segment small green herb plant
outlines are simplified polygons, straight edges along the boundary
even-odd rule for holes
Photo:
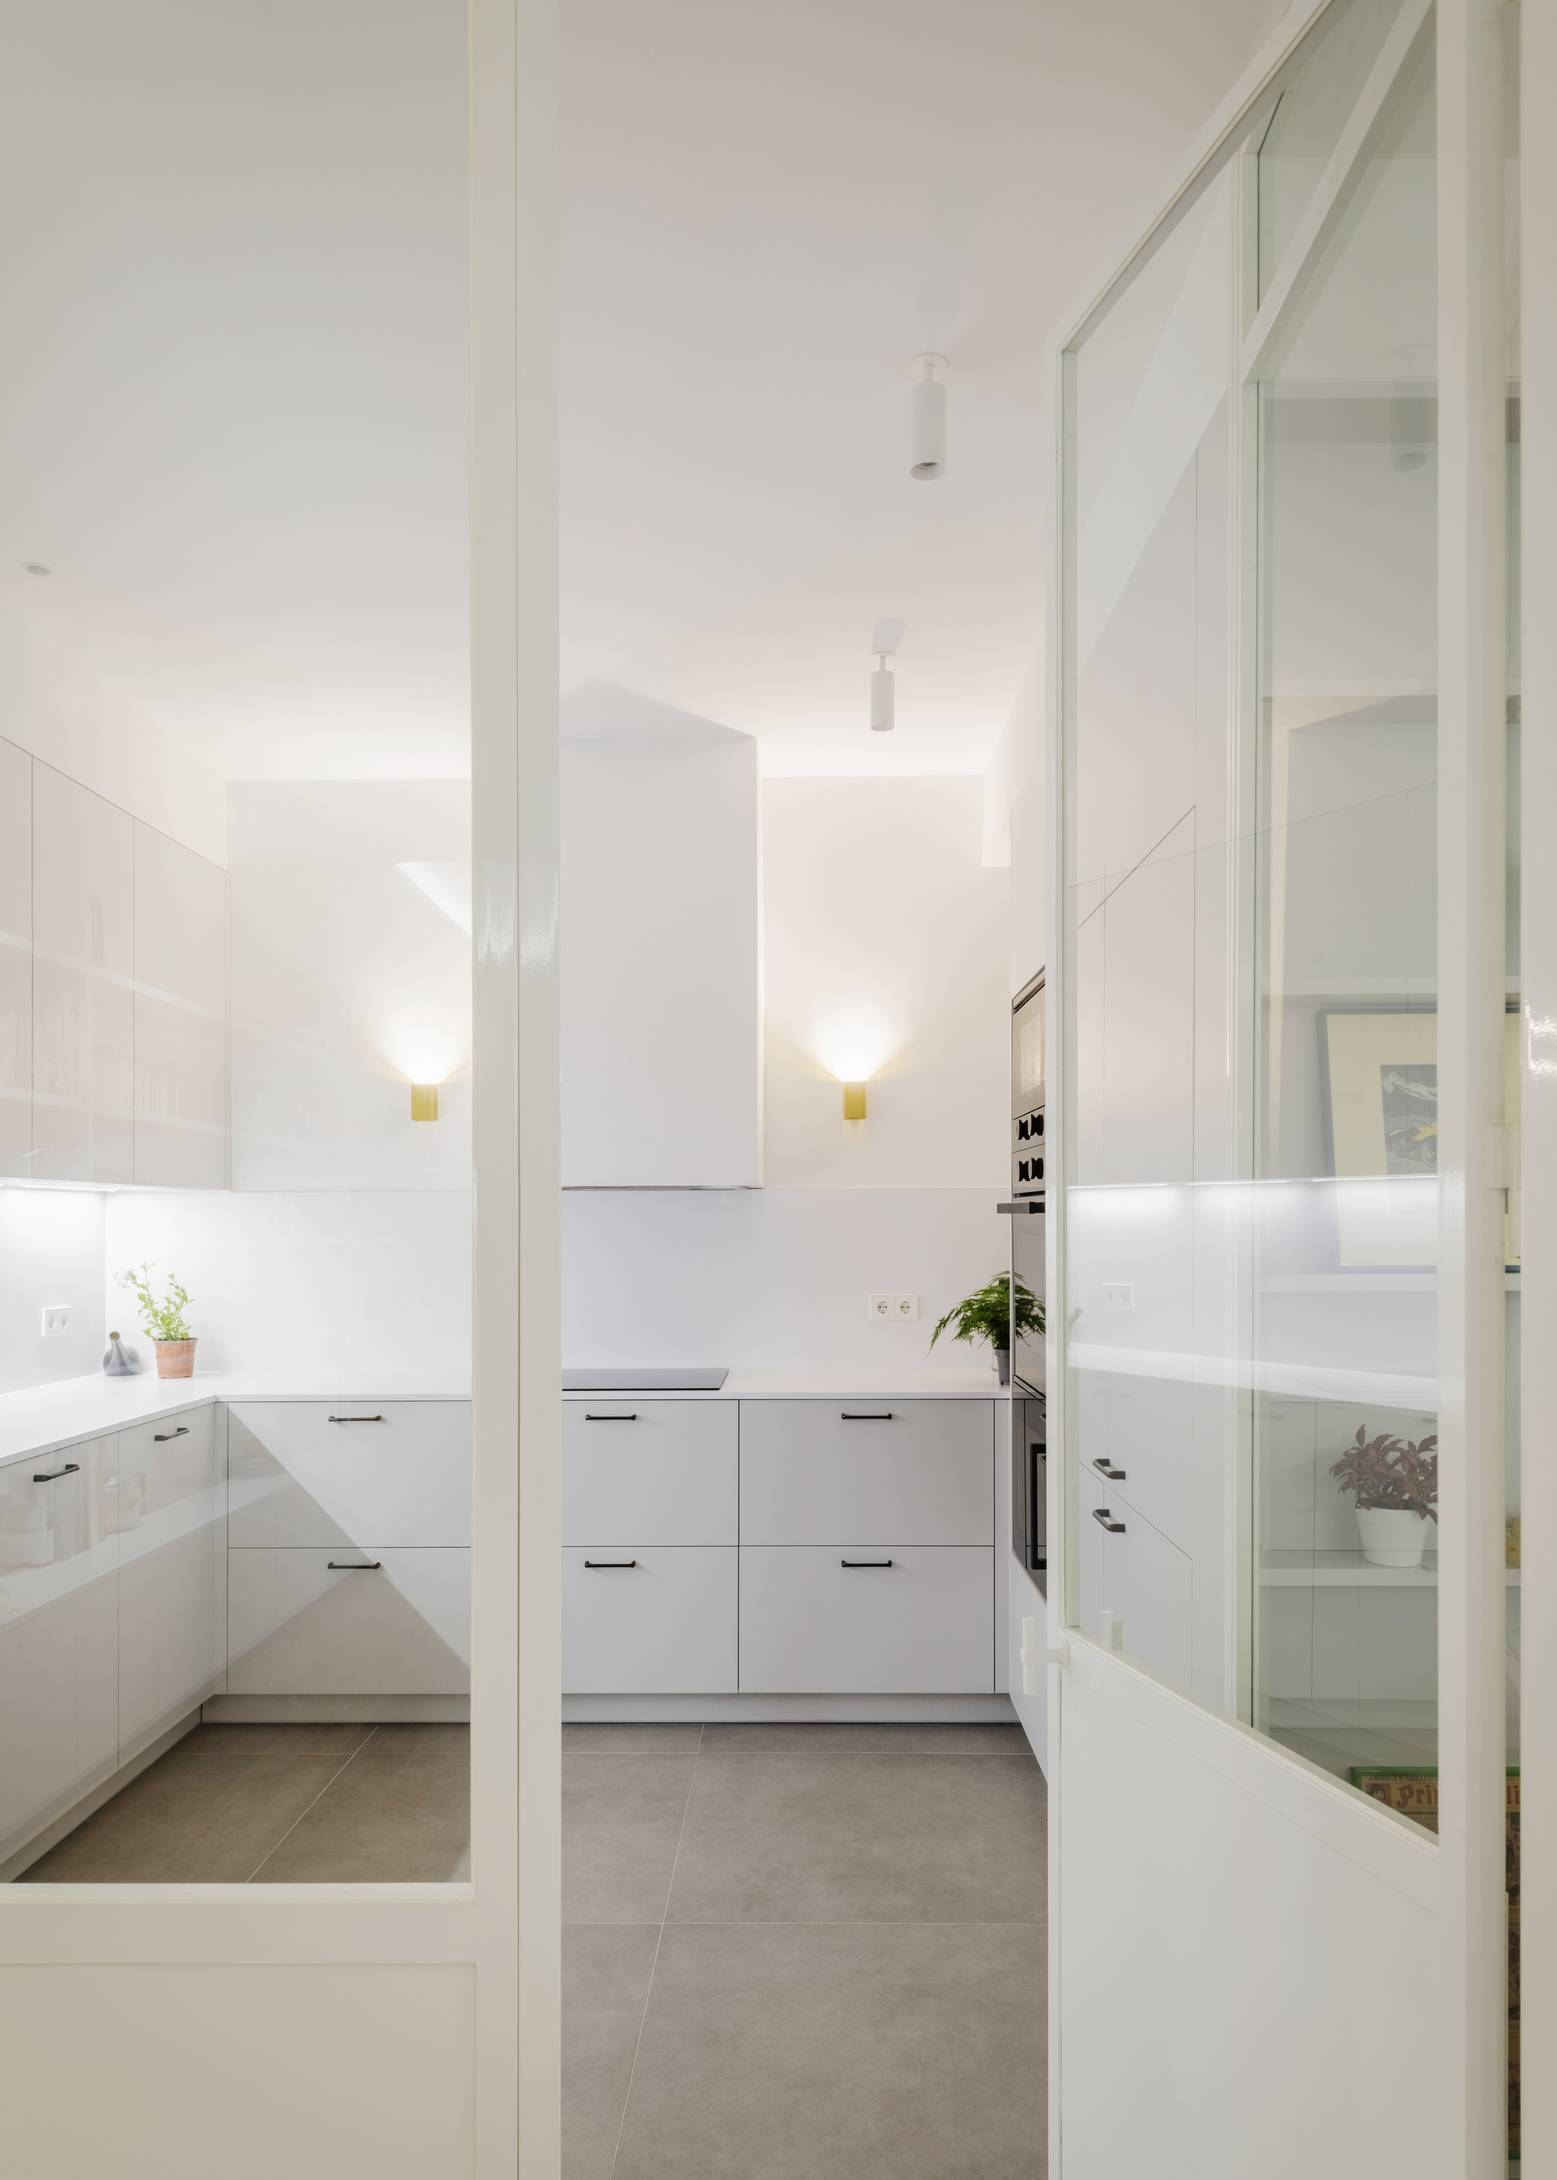
[[[942,1333],[952,1326],[956,1340],[969,1342],[984,1340],[997,1351],[1009,1348],[1013,1331],[1019,1337],[1042,1335],[1045,1325],[1045,1309],[1024,1282],[1016,1279],[1014,1287],[1009,1274],[1001,1273],[949,1310],[935,1326],[930,1343],[932,1350]]]
[[[159,1303],[152,1282],[153,1265],[146,1263],[139,1268],[130,1268],[120,1274],[118,1283],[134,1295],[146,1335],[155,1342],[181,1342],[196,1338],[186,1314],[191,1299],[188,1292],[172,1273],[168,1275],[165,1296]]]

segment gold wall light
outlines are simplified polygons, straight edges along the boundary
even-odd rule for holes
[[[437,1122],[439,1115],[439,1093],[437,1084],[412,1084],[411,1089],[411,1117],[414,1122]]]
[[[846,1121],[864,1121],[867,1116],[867,1089],[863,1081],[843,1084],[843,1116]]]

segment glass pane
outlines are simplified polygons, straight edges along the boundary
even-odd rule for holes
[[[468,1837],[471,913],[465,470],[466,46],[461,10],[232,9],[207,34],[198,11],[82,11],[20,0],[7,46],[5,180],[59,214],[6,228],[3,284],[23,340],[0,461],[36,569],[6,587],[4,643],[29,689],[0,732],[0,1180],[0,1379],[0,1759],[0,1868],[25,1882],[440,1881],[463,1877]]]
[[[1260,147],[1259,234],[1259,295],[1263,300],[1311,200],[1321,174],[1361,93],[1399,8],[1399,0],[1354,0],[1354,5],[1336,7],[1319,35],[1311,44],[1283,90]]]
[[[1435,1805],[1437,1744],[1436,1137],[1436,436],[1432,54],[1428,51],[1396,81],[1383,134],[1259,389],[1259,488],[1254,1205],[1251,1242],[1256,1613],[1254,1720],[1283,1743],[1408,1813],[1429,1816]],[[1355,47],[1340,42],[1315,56],[1314,96],[1340,94],[1355,73]],[[1260,160],[1260,190],[1283,202],[1289,179]]]

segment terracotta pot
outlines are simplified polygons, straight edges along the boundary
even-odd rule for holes
[[[193,1374],[197,1340],[191,1339],[180,1341],[159,1340],[154,1342],[157,1374],[160,1379],[190,1378]]]

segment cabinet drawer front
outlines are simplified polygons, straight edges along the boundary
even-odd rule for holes
[[[743,1548],[740,1557],[740,1687],[750,1693],[987,1693],[993,1690],[993,1551],[987,1548],[933,1547],[890,1543],[835,1546]]]
[[[224,1662],[225,1622],[221,1607],[225,1574],[225,1489],[213,1407],[205,1407],[119,1432],[116,1500],[119,1552],[119,1759],[122,1764],[187,1715],[218,1685]]]
[[[738,1422],[735,1402],[674,1402],[596,1397],[563,1403],[563,1542],[567,1545],[627,1540],[639,1543],[702,1546],[735,1545],[738,1537]]]
[[[461,1549],[380,1549],[369,1555],[350,1550],[257,1548],[229,1552],[229,1692],[236,1694],[468,1694],[470,1645],[469,1552]],[[365,1562],[370,1557],[380,1562],[378,1568],[330,1566],[331,1558]]]
[[[737,1691],[737,1551],[733,1548],[617,1547],[568,1548],[563,1554],[563,1685],[565,1693],[653,1694],[729,1693]]]
[[[905,1401],[862,1399],[830,1402],[790,1401],[741,1403],[741,1541],[747,1545],[818,1545],[830,1538],[889,1533],[906,1543],[990,1547],[993,1536],[992,1470],[994,1402],[981,1400]]]
[[[470,1406],[464,1401],[366,1401],[237,1403],[229,1410],[229,1544],[241,1547],[334,1545],[452,1547],[468,1545],[470,1533]]]

